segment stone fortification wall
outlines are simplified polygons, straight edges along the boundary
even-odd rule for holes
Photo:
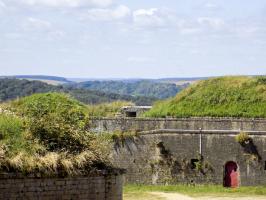
[[[199,134],[199,132],[174,130],[159,130],[157,131],[149,132],[134,138],[129,138],[116,143],[112,157],[113,162],[116,166],[128,170],[125,177],[127,183],[154,184],[175,184],[177,183],[192,184],[198,183],[203,184],[216,184],[223,185],[226,163],[230,161],[237,163],[239,172],[239,185],[266,185],[266,136],[265,132],[258,132],[250,133],[253,142],[242,147],[235,139],[236,132],[225,131],[215,132],[210,131]],[[195,161],[200,160],[200,151],[202,158],[202,162],[196,167]]]
[[[2,174],[0,177],[0,200],[26,199],[37,200],[62,200],[72,200],[76,199],[81,200],[122,200],[122,175],[117,175],[99,176],[99,175],[87,177],[65,178],[33,178],[16,175],[7,174],[5,175]]]
[[[101,119],[93,118],[91,122],[90,126],[92,130],[99,131],[109,131],[120,130],[124,131],[133,130],[142,131],[162,129],[169,129],[192,130],[199,130],[200,128],[203,130],[234,130],[257,131],[266,131],[266,119],[246,119],[224,118],[176,118],[172,119],[168,118],[99,118]]]
[[[103,119],[92,119],[90,126],[92,130],[102,132],[112,132],[116,130],[124,132],[134,130],[138,132],[137,137],[123,138],[115,143],[112,158],[116,167],[123,168],[127,170],[125,177],[127,183],[156,184],[174,184],[178,183],[193,184],[198,183],[205,184],[209,183],[222,185],[225,179],[225,167],[227,163],[233,162],[238,166],[239,180],[239,185],[266,185],[266,119],[246,119],[224,118],[191,118],[177,119],[117,118],[105,118]],[[242,131],[247,132],[250,136],[252,140],[247,144],[239,144],[234,137]]]

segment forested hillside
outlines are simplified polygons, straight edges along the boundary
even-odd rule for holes
[[[89,104],[96,104],[100,103],[111,102],[120,100],[125,101],[129,101],[133,102],[137,105],[150,105],[157,99],[152,97],[142,97],[144,96],[135,97],[128,95],[121,95],[113,93],[103,92],[85,89],[80,88],[80,89],[70,86],[62,86],[64,85],[56,86],[51,85],[38,81],[34,81],[14,79],[2,78],[4,79],[0,79],[0,102],[11,100],[20,97],[28,96],[32,94],[38,93],[55,92],[61,92],[66,93],[72,96],[78,100],[84,103]]]
[[[180,86],[174,85],[176,84],[166,83],[157,82],[155,81],[154,81],[143,80],[134,82],[112,81],[90,81],[78,83],[72,85],[78,88],[85,88],[87,89],[100,91],[107,92],[117,93],[122,95],[143,96],[148,96],[163,99],[175,96],[179,91],[188,86],[187,85],[187,84]]]

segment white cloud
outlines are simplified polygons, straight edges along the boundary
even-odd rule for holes
[[[197,19],[197,22],[201,25],[211,27],[211,28],[218,29],[222,28],[225,24],[224,20],[219,18],[213,18],[205,17],[201,17]]]
[[[19,33],[11,32],[13,33],[8,33],[4,34],[5,38],[14,40],[19,39],[23,36],[21,35],[23,34]]]
[[[96,21],[109,21],[114,20],[121,19],[130,15],[131,11],[130,10],[127,6],[121,5],[113,9],[93,9],[88,10],[88,12],[81,18],[86,19],[86,18],[88,19]]]
[[[22,28],[25,30],[46,30],[50,29],[52,25],[51,24],[50,22],[43,20],[35,18],[30,17],[22,24]]]
[[[133,12],[133,20],[136,25],[141,26],[163,26],[165,23],[165,21],[158,8],[152,8],[148,9],[140,9]]]
[[[5,3],[4,2],[0,0],[0,14],[3,14],[5,11],[7,7]]]
[[[132,57],[128,57],[127,60],[128,62],[139,63],[154,62],[156,61],[155,58],[147,57],[140,57],[136,56],[138,57],[134,56],[130,56]]]
[[[19,3],[22,3],[29,6],[41,6],[58,8],[63,7],[75,7],[92,6],[96,6],[103,7],[108,6],[112,4],[112,0],[12,0]]]
[[[6,4],[2,1],[0,0],[0,10],[2,8],[6,8]]]
[[[212,10],[216,10],[220,8],[219,5],[216,4],[212,2],[208,2],[203,6],[206,8]]]
[[[54,31],[50,31],[48,34],[48,38],[51,40],[57,40],[61,39],[66,36],[66,33],[64,31],[56,30]]]

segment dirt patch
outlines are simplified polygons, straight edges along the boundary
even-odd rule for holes
[[[188,196],[176,193],[171,193],[155,192],[150,193],[164,198],[167,200],[193,200],[196,198],[188,197]]]
[[[172,193],[156,192],[152,192],[151,194],[159,196],[165,198],[167,200],[201,200],[266,200],[266,197],[257,196],[247,197],[215,197],[211,196],[205,197],[191,197],[177,193]]]

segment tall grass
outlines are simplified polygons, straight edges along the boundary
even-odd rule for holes
[[[118,101],[110,103],[106,103],[95,105],[89,105],[87,106],[88,110],[89,116],[98,117],[114,117],[120,113],[123,106],[127,106],[134,105],[133,103],[125,101]]]

